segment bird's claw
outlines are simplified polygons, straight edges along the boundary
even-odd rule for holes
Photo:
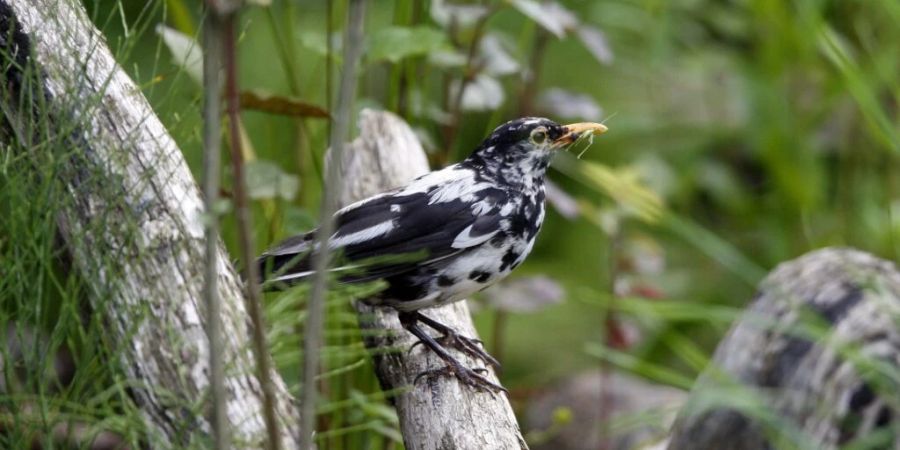
[[[498,362],[477,345],[481,341],[460,336],[449,327],[416,312],[410,313],[401,313],[399,317],[401,324],[420,341],[410,346],[410,351],[420,342],[430,349],[448,365],[439,369],[427,370],[418,374],[413,381],[413,385],[417,384],[418,380],[424,377],[431,380],[441,376],[454,376],[463,384],[482,391],[488,391],[492,394],[502,391],[508,393],[506,389],[482,376],[490,371],[485,368],[470,369],[462,364],[448,352],[447,347],[452,347],[476,359],[481,359],[485,362],[499,366]],[[443,335],[436,339],[416,325],[420,321]]]
[[[474,358],[480,359],[486,363],[494,367],[499,369],[501,366],[498,360],[485,351],[480,344],[482,344],[481,340],[470,338],[452,332],[446,334],[437,341],[446,347],[451,347],[461,351],[466,354]]]
[[[450,347],[458,350],[473,358],[479,359],[499,370],[502,364],[482,348],[483,342],[479,339],[475,339],[466,337],[454,332],[450,332],[436,339],[443,347]],[[407,354],[411,353],[416,346],[423,343],[420,339],[410,347]]]
[[[424,371],[418,374],[414,380],[413,385],[417,384],[421,378],[431,379],[443,376],[454,377],[461,383],[472,387],[480,391],[485,391],[492,394],[502,392],[508,394],[508,390],[501,386],[494,383],[481,374],[488,373],[488,369],[482,368],[471,369],[460,365],[454,365],[450,364],[438,369],[433,369]]]

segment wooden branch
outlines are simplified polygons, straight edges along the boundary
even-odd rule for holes
[[[871,448],[900,448],[900,428],[896,419],[900,413],[900,333],[900,273],[894,264],[859,251],[847,249],[824,249],[781,265],[762,282],[757,298],[717,348],[712,365],[698,381],[673,430],[669,448],[677,450],[795,448],[832,449],[856,439],[869,438],[878,430],[885,432],[888,441]],[[745,407],[738,409],[727,403],[735,400]]]
[[[383,331],[366,339],[368,349],[401,348],[401,352],[382,354],[374,353],[376,372],[384,390],[408,387],[408,391],[393,398],[398,414],[406,448],[410,450],[463,449],[528,449],[506,395],[477,392],[452,378],[438,378],[431,381],[420,380],[416,386],[411,385],[417,374],[444,366],[444,362],[421,345],[407,352],[417,340],[400,325],[395,311],[389,308],[373,307],[357,301],[356,305],[362,329]],[[343,187],[340,199],[342,205],[403,185],[429,171],[426,157],[415,135],[406,123],[391,113],[363,110],[360,119],[361,134],[343,153]],[[462,301],[446,306],[424,310],[425,314],[451,327],[466,336],[477,337],[466,303]],[[459,360],[470,367],[482,367],[483,363],[458,353]],[[489,366],[487,377],[496,383],[496,376]]]
[[[4,94],[2,101],[7,136],[16,152],[56,151],[58,158],[67,158],[68,170],[58,179],[72,194],[71,201],[55,213],[75,265],[89,286],[93,309],[107,318],[109,342],[129,380],[130,391],[146,417],[149,443],[156,448],[181,448],[210,440],[211,426],[197,406],[209,395],[209,348],[204,329],[206,313],[203,298],[204,239],[201,198],[181,153],[138,89],[117,64],[78,1],[71,0],[0,0],[0,41],[3,45]],[[222,315],[225,396],[233,446],[259,449],[265,438],[259,384],[254,374],[246,311],[239,283],[223,247],[219,242],[217,293]],[[275,373],[282,446],[296,449],[298,439],[289,432],[298,419],[285,385]]]

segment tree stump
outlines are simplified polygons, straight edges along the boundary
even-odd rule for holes
[[[781,265],[762,282],[756,299],[719,345],[710,367],[698,381],[672,432],[669,448],[673,450],[801,448],[831,449],[851,443],[868,442],[868,448],[900,448],[900,273],[894,264],[859,251],[848,249],[823,249]]]

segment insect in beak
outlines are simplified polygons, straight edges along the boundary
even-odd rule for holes
[[[563,127],[565,131],[563,135],[553,141],[553,147],[558,148],[563,148],[573,143],[585,134],[598,135],[605,133],[608,129],[605,125],[598,123],[583,122],[566,125]]]

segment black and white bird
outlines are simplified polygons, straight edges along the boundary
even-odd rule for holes
[[[503,389],[457,361],[445,348],[450,346],[497,366],[497,361],[480,348],[477,341],[456,334],[453,330],[421,313],[422,309],[458,301],[497,282],[522,263],[532,248],[545,216],[545,173],[555,152],[567,148],[584,134],[602,134],[608,128],[598,123],[558,124],[548,119],[527,117],[511,121],[498,127],[463,161],[417,178],[407,186],[362,200],[337,211],[334,216],[335,231],[328,241],[328,247],[338,255],[342,264],[331,269],[341,282],[352,283],[383,279],[388,285],[372,302],[392,307],[398,311],[402,325],[449,364],[442,372],[455,375],[461,382],[478,388]],[[289,285],[312,276],[316,229],[307,233],[289,238],[264,253],[258,260],[268,287]],[[443,334],[439,342],[419,328],[419,321]]]

